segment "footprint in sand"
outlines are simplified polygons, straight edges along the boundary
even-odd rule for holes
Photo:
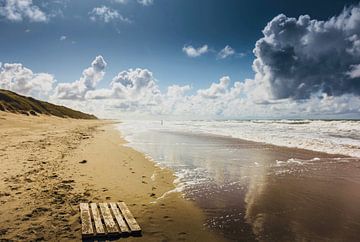
[[[7,197],[10,196],[10,193],[4,192],[0,192],[0,197],[5,197],[3,196]]]
[[[50,211],[50,209],[45,207],[38,207],[34,209],[33,209],[31,213],[24,215],[29,218],[37,217],[45,213],[46,212]]]

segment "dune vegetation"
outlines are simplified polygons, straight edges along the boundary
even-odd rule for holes
[[[30,97],[23,96],[11,91],[0,89],[0,111],[5,111],[15,113],[20,113],[26,115],[33,115],[35,116],[40,114],[49,115],[65,118],[86,119],[97,119],[97,117],[93,115],[74,110],[63,106],[57,105],[43,101],[38,100]]]

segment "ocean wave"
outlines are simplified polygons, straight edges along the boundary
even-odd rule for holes
[[[166,131],[176,131],[194,133],[203,133],[227,136],[247,140],[271,144],[281,146],[306,149],[333,154],[345,155],[356,157],[360,157],[360,121],[352,120],[237,120],[211,121],[164,121],[162,126],[160,121],[128,121],[120,124],[122,132],[127,140],[132,140],[132,134],[147,130]]]

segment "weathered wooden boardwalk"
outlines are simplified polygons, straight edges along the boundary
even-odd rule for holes
[[[82,238],[89,238],[107,236],[122,236],[137,235],[141,235],[141,229],[130,211],[127,206],[124,202],[112,202],[108,203],[80,203],[80,214],[82,226]]]

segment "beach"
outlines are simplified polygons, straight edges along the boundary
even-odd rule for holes
[[[346,155],[349,151],[356,150],[356,139],[350,140],[356,132],[339,129],[338,134],[349,133],[347,137],[335,136],[344,144],[353,144],[334,151],[344,151],[345,154],[332,154],[293,147],[277,146],[272,144],[251,141],[213,133],[204,128],[215,126],[210,122],[177,122],[175,126],[168,122],[94,120],[67,119],[44,115],[29,116],[0,112],[0,159],[1,163],[0,184],[0,240],[28,241],[33,240],[58,241],[78,241],[82,240],[79,207],[80,202],[101,202],[124,201],[129,207],[142,229],[142,237],[126,237],[127,241],[300,241],[308,240],[344,241],[357,241],[360,225],[360,197],[357,192],[360,188],[359,158]],[[300,130],[307,130],[300,125],[315,125],[301,122],[291,129],[295,138],[300,135]],[[330,142],[319,140],[315,143],[319,149],[323,149],[319,144],[327,147]],[[278,137],[279,142],[291,137],[290,133],[285,135]],[[240,130],[232,127],[234,135]],[[331,134],[328,129],[324,129],[327,135]],[[276,130],[285,129],[277,125]]]
[[[90,1],[0,0],[0,242],[25,241],[114,241],[159,242],[185,241],[196,242],[306,242],[360,242],[360,0],[324,1],[244,1],[122,0]]]
[[[81,241],[81,227],[78,207],[80,202],[93,202],[122,201],[126,202],[142,228],[142,237],[128,237],[126,241],[166,241],[170,240],[199,241],[220,241],[223,239],[204,227],[205,215],[192,201],[185,200],[179,192],[173,192],[162,198],[163,194],[174,189],[174,173],[168,169],[161,168],[147,158],[141,153],[125,145],[125,140],[121,138],[120,132],[116,130],[113,121],[66,119],[43,115],[36,117],[0,112],[0,158],[1,162],[0,185],[0,240],[28,241],[33,240],[60,241]]]

